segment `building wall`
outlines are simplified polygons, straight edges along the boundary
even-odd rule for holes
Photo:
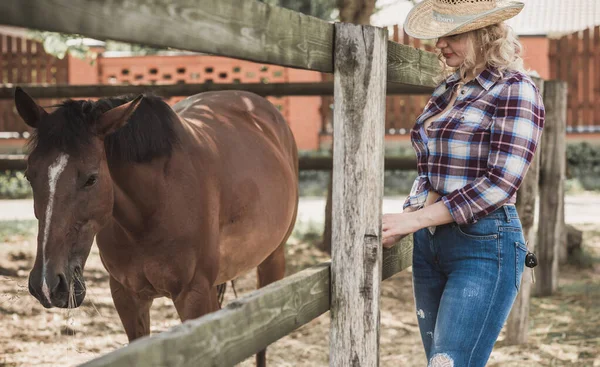
[[[73,56],[69,54],[67,55],[68,59],[68,71],[69,85],[74,85],[99,84],[98,62],[94,60],[88,59],[83,60],[79,58]]]
[[[320,111],[321,103],[321,97],[289,97],[289,113],[288,122],[294,135],[299,150],[315,150],[319,149],[319,136],[322,124],[322,119]],[[289,78],[295,82],[301,82],[312,83],[321,82],[321,74],[319,73],[296,69],[288,69]]]
[[[546,79],[550,78],[549,43],[549,39],[544,36],[521,36],[519,39],[523,47],[524,64],[526,68],[537,72],[541,78]]]

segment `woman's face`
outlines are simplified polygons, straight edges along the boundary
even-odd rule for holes
[[[445,59],[446,64],[450,67],[459,67],[464,61],[468,51],[468,37],[464,34],[458,34],[460,35],[448,36],[439,38],[435,46],[440,50],[442,54]]]

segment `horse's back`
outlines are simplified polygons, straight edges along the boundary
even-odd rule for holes
[[[185,149],[204,177],[214,180],[218,189],[219,205],[218,209],[220,226],[219,243],[220,251],[219,282],[234,278],[259,264],[286,239],[294,224],[297,208],[298,193],[297,174],[297,149],[292,132],[280,112],[266,99],[252,93],[240,91],[221,91],[203,93],[189,97],[175,105],[173,109],[187,124],[185,134],[194,138],[186,140],[188,145]]]
[[[215,134],[224,129],[229,135],[224,138],[228,144],[236,140],[241,140],[237,143],[251,143],[247,134],[256,134],[261,135],[273,143],[275,147],[290,154],[289,158],[293,160],[297,159],[297,150],[294,138],[290,128],[278,109],[265,98],[250,92],[242,91],[215,91],[200,93],[189,97],[173,106],[173,110],[182,118],[193,123],[195,121],[212,127]],[[243,135],[230,134],[237,132]]]

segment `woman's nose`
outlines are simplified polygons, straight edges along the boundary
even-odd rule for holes
[[[441,38],[440,37],[436,43],[436,48],[443,49],[441,48],[447,47],[448,44],[447,43],[444,37]]]

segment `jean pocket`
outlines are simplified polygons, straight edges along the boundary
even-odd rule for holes
[[[526,245],[520,242],[515,242],[515,284],[517,291],[519,291],[522,278],[526,255],[528,251]]]
[[[464,237],[471,239],[478,240],[489,240],[498,238],[498,227],[495,220],[487,220],[483,219],[474,224],[464,225],[455,225],[457,232]]]

